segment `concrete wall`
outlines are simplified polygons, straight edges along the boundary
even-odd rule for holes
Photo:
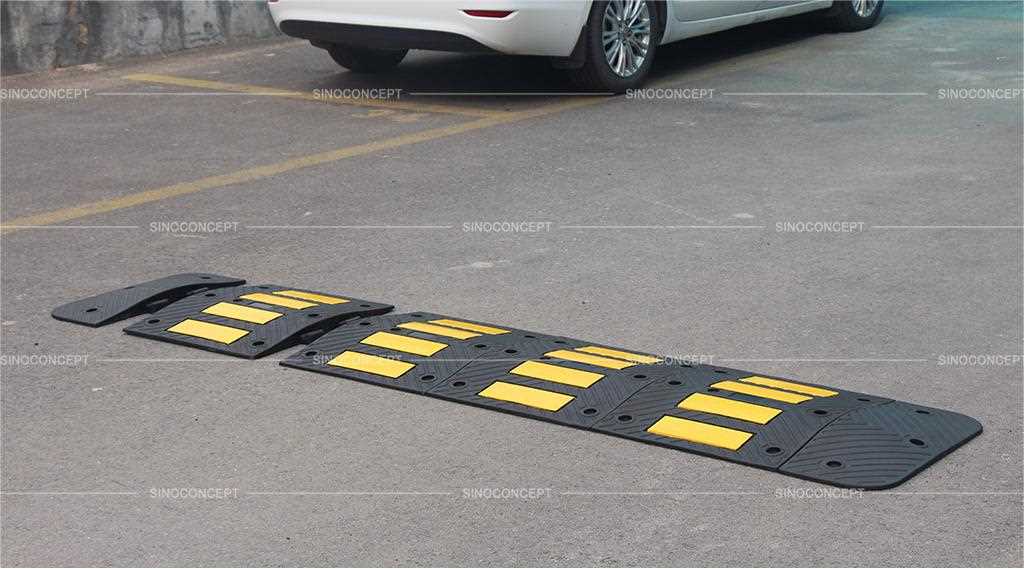
[[[264,0],[152,0],[148,1],[96,0],[45,0],[15,1],[3,0],[0,4],[0,72],[7,74],[27,72],[142,55],[163,54],[196,47],[273,37],[278,34]]]

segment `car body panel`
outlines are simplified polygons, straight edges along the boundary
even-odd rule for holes
[[[279,27],[283,21],[318,22],[441,32],[463,36],[496,51],[509,54],[566,57],[573,52],[592,5],[590,0],[414,0],[274,0],[269,3],[271,14]],[[668,0],[667,5],[668,16],[662,44],[731,28],[830,7],[833,0]],[[464,9],[483,10],[510,10],[512,14],[503,18],[474,17],[465,13]]]

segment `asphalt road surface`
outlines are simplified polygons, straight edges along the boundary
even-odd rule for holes
[[[395,71],[369,78],[344,73],[320,50],[289,40],[3,79],[3,89],[89,89],[63,100],[7,100],[2,103],[2,564],[7,565],[1022,565],[1022,99],[998,95],[1022,87],[1022,25],[1020,3],[986,4],[892,4],[878,28],[859,34],[821,34],[807,20],[767,24],[676,44],[659,53],[652,91],[621,97],[574,96],[542,59],[415,53]],[[983,422],[985,433],[893,491],[845,492],[741,465],[278,366],[276,359],[245,361],[123,335],[121,325],[93,329],[57,322],[48,314],[58,304],[160,276],[201,270],[393,303],[403,311],[426,310],[768,373],[959,411]],[[352,89],[402,89],[396,102],[353,100]]]

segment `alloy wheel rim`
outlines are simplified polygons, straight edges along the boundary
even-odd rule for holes
[[[607,5],[604,15],[602,29],[602,43],[607,63],[614,73],[625,78],[634,75],[643,65],[647,58],[651,44],[651,23],[650,10],[646,0],[613,0]]]
[[[854,11],[858,16],[866,18],[872,15],[880,2],[877,0],[852,0],[852,6]]]

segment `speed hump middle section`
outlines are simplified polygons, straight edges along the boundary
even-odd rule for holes
[[[680,362],[642,352],[439,314],[418,312],[361,318],[342,325],[280,363],[287,366],[533,418],[748,465],[836,486],[881,490],[901,483],[981,432],[981,424],[968,416],[881,397],[741,370]]]

